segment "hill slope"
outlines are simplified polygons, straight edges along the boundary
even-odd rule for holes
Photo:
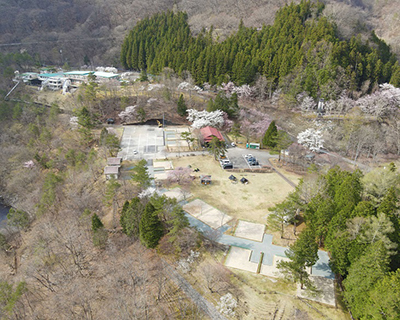
[[[66,62],[75,66],[83,65],[85,56],[90,59],[92,64],[97,65],[104,63],[117,65],[119,61],[119,52],[124,36],[138,21],[157,12],[168,10],[179,10],[188,12],[190,26],[194,33],[198,33],[204,27],[214,26],[215,33],[223,38],[237,28],[241,18],[247,27],[260,27],[264,24],[272,24],[277,10],[290,1],[284,0],[203,0],[199,1],[189,0],[156,0],[151,2],[135,0],[87,0],[66,0],[62,1],[38,0],[27,1],[21,0],[8,1],[2,0],[0,6],[3,14],[0,23],[0,48],[1,52],[25,49],[31,54],[39,53],[41,62],[59,64]],[[375,29],[378,35],[391,45],[396,53],[400,53],[400,41],[397,36],[400,30],[399,18],[400,8],[395,0],[380,2],[369,0],[325,0],[326,6],[324,14],[338,23],[340,35],[347,38],[357,32],[363,32]]]

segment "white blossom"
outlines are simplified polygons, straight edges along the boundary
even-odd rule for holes
[[[118,72],[117,68],[113,67],[106,67],[104,71],[107,72],[113,73],[117,73]]]
[[[144,190],[140,193],[139,192],[138,196],[140,199],[144,198],[148,198],[154,195],[161,195],[161,194],[157,189],[153,187],[150,187]]]
[[[72,128],[76,129],[78,126],[78,117],[76,116],[72,116],[69,121],[69,122],[72,127]]]
[[[234,311],[237,306],[237,302],[234,298],[231,293],[228,293],[226,294],[220,298],[220,300],[217,305],[217,309],[223,314],[227,316],[231,317],[235,316],[235,311]]]
[[[309,149],[314,152],[319,150],[319,149],[323,148],[323,144],[324,140],[322,138],[322,134],[320,130],[317,130],[310,128],[298,134],[297,139],[299,144],[303,145]]]
[[[35,167],[35,162],[34,164],[33,160],[28,160],[30,161],[24,162],[23,167],[26,168],[31,168]]]
[[[181,82],[178,86],[177,88],[180,90],[188,90],[192,88],[192,85],[190,83],[186,82]]]
[[[183,273],[187,273],[187,272],[191,271],[191,266],[195,261],[195,259],[199,257],[200,253],[201,252],[191,250],[190,253],[190,255],[186,258],[187,259],[183,258],[178,261],[178,268],[180,268]]]
[[[359,106],[362,111],[369,114],[377,116],[388,116],[394,112],[399,108],[400,102],[400,88],[397,88],[392,85],[386,83],[380,85],[380,89],[372,94],[364,96],[356,101],[356,105]]]
[[[136,108],[137,108],[136,104],[135,106],[130,106],[126,107],[125,111],[120,112],[118,115],[122,121],[123,123],[127,123],[132,122],[136,119],[137,112]]]
[[[204,90],[198,86],[194,85],[194,86],[192,85],[188,82],[184,81],[179,84],[177,88],[179,89],[177,90],[183,90],[187,91],[191,90],[199,92],[201,92]]]
[[[158,90],[166,86],[163,84],[149,84],[147,90],[148,91]]]
[[[208,126],[216,127],[220,128],[224,125],[223,112],[224,111],[218,110],[211,112],[207,112],[206,110],[200,111],[193,109],[188,109],[187,111],[188,115],[187,119],[192,122],[192,127],[199,129]]]
[[[222,83],[220,87],[218,87],[218,90],[220,90],[224,91],[227,97],[230,97],[233,93],[237,94],[239,98],[248,98],[253,97],[256,91],[255,88],[250,86],[246,84],[241,86],[235,86],[234,82],[229,82],[227,83]]]
[[[300,107],[303,112],[308,112],[314,110],[316,106],[316,104],[313,98],[308,96],[305,96],[302,101]]]

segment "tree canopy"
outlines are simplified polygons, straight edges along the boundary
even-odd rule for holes
[[[363,42],[360,36],[355,36],[348,40],[340,40],[335,25],[321,14],[324,5],[303,0],[299,5],[293,3],[282,8],[276,14],[274,24],[260,28],[247,28],[241,22],[237,31],[222,42],[215,41],[213,37],[213,28],[204,29],[196,36],[192,35],[188,22],[188,15],[183,12],[174,13],[170,11],[157,14],[142,20],[131,30],[124,40],[121,51],[121,62],[126,69],[147,70],[153,74],[159,74],[166,66],[180,74],[184,71],[189,71],[197,84],[202,85],[206,82],[213,85],[231,80],[238,85],[253,83],[258,73],[274,83],[274,87],[281,87],[294,96],[305,91],[312,97],[330,98],[335,95],[337,88],[354,90],[360,88],[368,80],[372,89],[374,83],[398,82],[400,71],[395,55],[391,53],[389,46],[372,32],[368,42]]]

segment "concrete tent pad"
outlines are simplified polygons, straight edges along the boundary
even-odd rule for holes
[[[263,224],[254,223],[241,220],[239,220],[239,222],[236,228],[235,235],[237,237],[253,240],[261,242],[263,241],[263,239],[265,227]]]
[[[199,199],[196,199],[184,205],[183,208],[184,210],[196,218],[208,225],[214,229],[220,228],[223,225],[230,221],[232,217],[222,212]]]
[[[174,188],[170,190],[169,190],[163,194],[170,198],[175,198],[179,202],[183,200],[184,200],[185,197],[183,191],[179,188]],[[186,198],[187,198],[191,196],[190,192],[189,194],[186,194]]]
[[[183,208],[186,211],[190,214],[197,218],[202,215],[208,212],[213,210],[214,208],[210,205],[203,201],[199,199],[196,199],[184,205]]]
[[[252,250],[245,249],[237,247],[232,246],[230,249],[229,253],[225,261],[225,265],[232,268],[249,271],[254,273],[258,272],[257,271],[258,264],[250,261],[251,253],[252,255]]]
[[[212,209],[212,207],[203,201],[199,199],[196,199],[184,205],[183,208],[184,210],[193,216],[197,218],[203,213],[208,210]]]
[[[280,271],[277,267],[277,263],[281,261],[289,261],[289,258],[285,257],[277,256],[275,255],[273,258],[273,263],[272,265],[268,265],[262,264],[260,272],[260,274],[272,277],[282,277],[282,275]]]
[[[173,165],[171,161],[154,161],[153,164],[154,167],[157,168],[164,168],[166,170],[171,170],[173,169]]]
[[[168,173],[164,171],[159,171],[161,172],[154,171],[154,178],[157,180],[167,180],[168,176]]]
[[[336,306],[334,286],[334,281],[335,280],[317,276],[311,276],[310,279],[314,285],[317,289],[317,293],[315,297],[307,291],[300,289],[300,285],[297,286],[297,296],[303,298],[314,301],[326,304],[332,306]]]
[[[200,215],[199,219],[204,222],[210,226],[214,229],[217,229],[221,227],[225,224],[229,222],[232,218],[231,216],[227,215],[220,211],[214,208],[211,210],[206,212],[201,215]]]

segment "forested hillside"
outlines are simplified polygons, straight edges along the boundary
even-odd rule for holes
[[[164,1],[115,0],[111,1],[99,0],[29,1],[1,1],[2,18],[0,22],[0,52],[16,52],[25,49],[32,57],[37,53],[40,63],[62,65],[67,61],[71,66],[79,66],[89,61],[93,65],[105,64],[119,66],[119,49],[127,32],[141,19],[166,10],[176,10],[187,12],[189,25],[194,34],[198,34],[202,28],[214,27],[215,34],[223,39],[237,29],[241,19],[245,26],[260,28],[264,25],[270,25],[274,23],[275,12],[289,2],[285,0],[266,1],[258,0],[208,0],[198,1],[188,0],[172,1],[168,0]],[[399,52],[399,8],[397,0],[380,1],[364,0],[345,1],[339,0],[325,0],[326,8],[322,14],[329,20],[337,23],[340,38],[349,38],[358,33],[369,34],[371,30],[376,30],[378,36],[391,45],[395,52]]]
[[[278,10],[273,26],[264,26],[261,30],[254,28],[247,28],[241,23],[237,32],[222,42],[214,41],[212,26],[208,31],[204,30],[196,37],[192,37],[186,13],[164,13],[142,20],[129,34],[122,45],[121,62],[125,68],[147,71],[156,75],[165,67],[171,68],[180,74],[185,70],[189,71],[199,86],[207,82],[212,85],[232,81],[239,85],[253,83],[258,75],[264,75],[272,86],[281,88],[295,96],[304,91],[314,98],[319,97],[330,99],[335,98],[343,89],[358,90],[367,80],[371,89],[375,83],[391,82],[396,85],[400,85],[399,66],[395,56],[387,45],[372,32],[367,43],[360,38],[353,36],[349,41],[339,40],[335,25],[321,15],[324,8],[322,3],[313,4],[309,1],[305,1],[298,5],[292,4]]]

